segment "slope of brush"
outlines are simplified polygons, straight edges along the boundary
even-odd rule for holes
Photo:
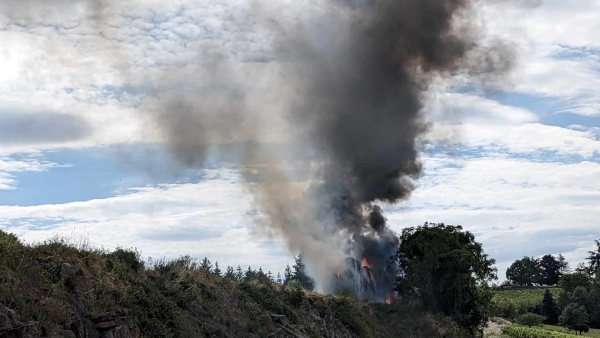
[[[309,293],[297,287],[284,287],[269,280],[254,279],[238,282],[204,271],[189,256],[168,262],[164,260],[150,264],[144,264],[135,251],[118,249],[114,252],[69,244],[59,238],[32,245],[24,245],[14,236],[0,231],[0,337],[241,337],[458,337],[465,336],[448,320],[425,312],[416,306],[395,304],[390,306],[364,303],[349,296],[326,296]]]

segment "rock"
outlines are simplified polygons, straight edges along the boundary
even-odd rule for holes
[[[19,337],[22,338],[41,338],[42,336],[42,328],[39,322],[31,321],[29,321],[20,329],[20,333]]]
[[[95,328],[98,330],[103,331],[107,330],[116,326],[116,322],[113,320],[109,321],[100,322],[95,324]]]
[[[13,324],[13,323],[7,314],[5,313],[0,312],[0,332],[6,331],[11,329],[14,327]]]

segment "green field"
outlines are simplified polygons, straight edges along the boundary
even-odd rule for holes
[[[565,328],[559,326],[547,325],[543,325],[543,329],[553,331],[567,333],[574,334],[575,332],[571,330],[572,331],[570,331]],[[583,336],[593,337],[600,338],[600,329],[592,329],[592,327],[588,333],[584,333]]]
[[[519,315],[528,312],[534,312],[536,307],[541,303],[545,290],[549,289],[555,299],[557,301],[562,289],[555,287],[535,287],[537,288],[515,289],[495,289],[493,299],[492,298],[493,314],[496,316],[514,320]]]
[[[510,325],[509,327],[505,327],[501,332],[503,333],[489,334],[484,337],[489,338],[505,338],[509,337],[516,338],[560,338],[575,337],[576,333],[559,326],[545,325],[541,327],[532,327],[532,328],[516,325]],[[590,332],[582,334],[583,336],[600,338],[600,330],[596,329],[590,329]]]

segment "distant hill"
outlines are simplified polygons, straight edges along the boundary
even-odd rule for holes
[[[386,304],[370,304],[356,299],[350,295],[342,296],[320,295],[308,292],[300,288],[297,283],[282,286],[260,275],[240,281],[218,275],[188,257],[171,261],[143,262],[135,251],[120,249],[110,252],[81,245],[73,246],[58,238],[34,245],[24,245],[15,236],[0,231],[0,337],[71,337],[75,338],[182,337],[441,337],[461,337],[465,336],[450,320],[426,312],[416,305]]]

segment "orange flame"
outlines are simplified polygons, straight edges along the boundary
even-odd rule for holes
[[[363,258],[361,263],[361,267],[366,267],[371,268],[371,267],[366,259],[367,258]]]
[[[370,280],[373,281],[374,281],[374,277],[372,271],[372,267],[365,258],[363,258],[361,264],[361,266],[362,268],[367,267],[369,268],[368,272]]]
[[[393,302],[392,301],[391,297],[387,297],[385,301],[386,304],[389,305]]]

